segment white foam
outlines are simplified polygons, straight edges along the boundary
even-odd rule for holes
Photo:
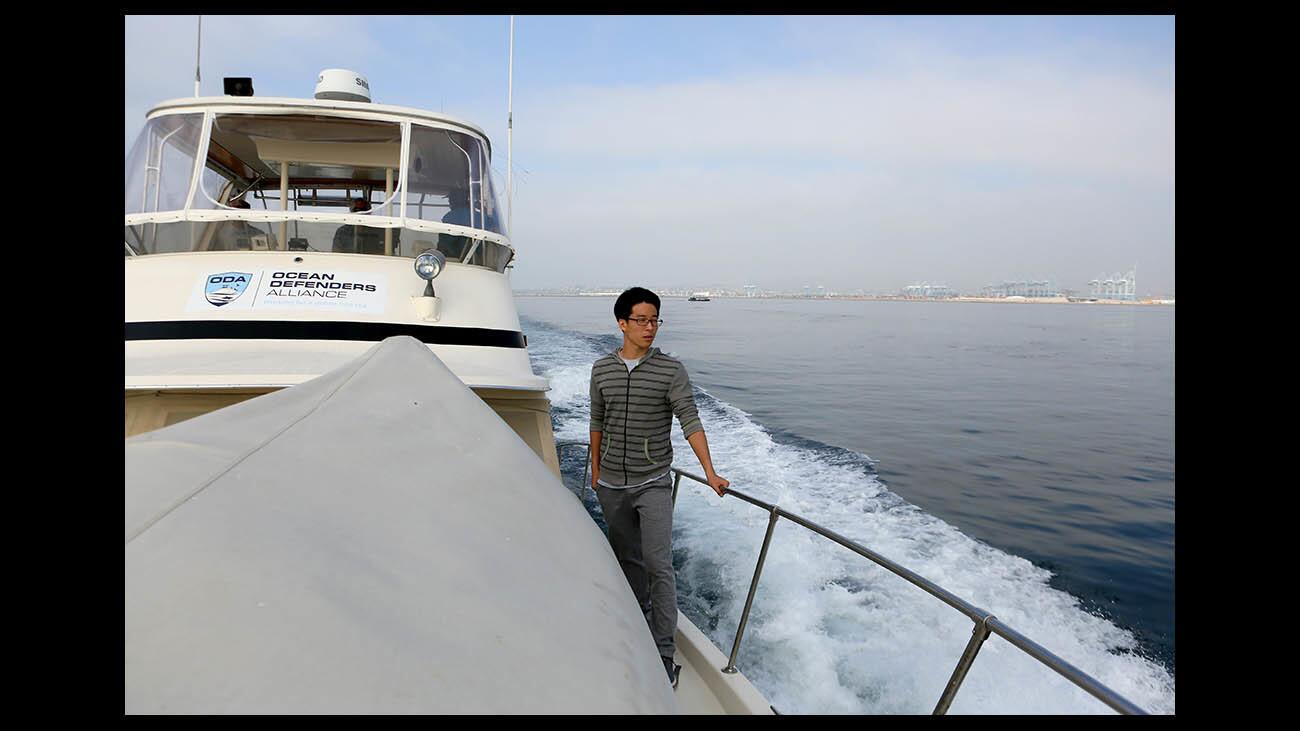
[[[971,538],[891,493],[868,468],[869,459],[777,442],[747,414],[704,393],[696,396],[716,469],[740,490],[818,523],[911,570],[983,609],[1153,714],[1174,712],[1174,679],[1161,665],[1134,653],[1138,646],[1133,634],[1084,610],[1077,599],[1048,585],[1050,572]],[[964,615],[875,564],[786,520],[776,528],[737,664],[779,711],[791,713],[930,713],[971,636],[972,624]],[[675,514],[674,547],[678,563],[679,605],[728,655],[769,518],[765,512],[738,499],[719,498],[705,487],[683,479]],[[984,644],[949,713],[1112,714],[1108,707],[995,635]],[[602,353],[595,341],[541,325],[530,332],[530,349],[537,371],[551,380],[557,439],[588,440],[589,366]],[[673,434],[676,468],[703,473],[676,425]]]

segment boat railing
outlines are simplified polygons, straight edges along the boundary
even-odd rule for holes
[[[779,519],[784,518],[842,546],[886,569],[966,615],[974,624],[972,634],[946,686],[933,711],[934,715],[945,715],[983,644],[992,633],[997,635],[1120,713],[1134,715],[1147,715],[1146,711],[1081,670],[1002,622],[989,612],[973,605],[923,577],[856,542],[803,517],[729,487],[727,494],[764,510],[769,514],[768,525],[729,656],[728,665],[720,670],[725,673],[737,673],[736,661],[775,527]],[[582,446],[586,449],[582,489],[588,488],[588,472],[591,463],[589,443],[578,441],[556,442],[557,449]],[[707,480],[696,475],[674,467],[672,498],[674,506],[682,476],[707,486]]]

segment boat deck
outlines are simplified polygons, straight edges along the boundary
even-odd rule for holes
[[[675,659],[682,667],[676,692],[677,701],[683,713],[704,715],[735,714],[772,715],[774,711],[762,694],[740,673],[726,674],[720,670],[728,665],[728,659],[679,609],[677,632],[675,638],[677,650]]]

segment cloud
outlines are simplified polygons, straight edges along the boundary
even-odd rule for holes
[[[221,95],[223,76],[252,76],[258,96],[311,97],[316,76],[321,69],[334,67],[375,68],[390,53],[367,28],[370,19],[346,16],[318,15],[273,16],[204,15],[201,57],[203,95]],[[193,96],[198,15],[180,16],[127,16],[125,26],[126,127],[128,148],[143,124],[145,113],[160,101]]]
[[[527,54],[520,57],[515,91],[516,243],[522,259],[513,279],[520,288],[617,281],[634,276],[699,286],[753,282],[775,287],[813,285],[886,291],[926,279],[970,290],[1009,277],[1050,277],[1076,289],[1096,274],[1140,264],[1145,289],[1173,291],[1174,97],[1171,48],[1165,61],[1161,43],[1105,41],[1123,58],[1094,60],[1099,42],[1005,30],[993,22],[961,38],[928,33],[926,22],[870,21],[867,34],[839,20],[782,19],[757,42],[773,54],[758,54],[737,34],[723,38],[728,71],[697,64],[689,76],[651,83],[527,85]],[[253,75],[259,95],[309,96],[316,70],[338,66],[364,69],[386,102],[469,112],[466,118],[494,133],[494,168],[504,170],[504,96],[487,93],[489,78],[446,19],[418,19],[429,44],[393,43],[416,20],[333,16],[256,17],[214,16],[204,18],[204,90],[218,94],[221,75]],[[194,16],[127,18],[127,123],[129,144],[149,105],[192,93]],[[544,57],[548,78],[572,76],[559,61]],[[611,40],[610,64],[635,62],[618,56]],[[439,70],[431,86],[424,68]]]
[[[704,286],[754,283],[778,289],[820,284],[843,290],[891,291],[924,279],[970,290],[1011,277],[1053,277],[1063,286],[1079,288],[1090,275],[1132,264],[1135,250],[1149,249],[1149,241],[1172,241],[1172,219],[1150,223],[1146,200],[1117,198],[1094,186],[973,189],[960,183],[850,169],[790,173],[758,165],[717,169],[670,167],[653,170],[612,170],[601,176],[540,172],[516,191],[515,242],[522,252],[514,283],[521,288],[649,281],[664,285]]]
[[[1046,172],[1100,174],[1162,183],[1171,180],[1173,157],[1173,93],[1124,79],[1101,77],[1073,80],[1067,85],[1045,72],[1013,71],[996,78],[967,78],[929,73],[896,77],[807,74],[725,79],[648,87],[576,87],[548,91],[517,103],[518,137],[549,156],[585,160],[601,158],[620,161],[739,158],[838,159],[873,163],[984,163],[1025,167]]]
[[[783,288],[820,283],[841,288],[887,291],[924,279],[972,290],[1011,277],[1053,277],[1063,286],[1079,288],[1094,273],[1142,262],[1149,281],[1172,290],[1173,90],[1119,74],[998,66],[985,62],[976,72],[932,67],[888,74],[783,73],[643,86],[576,86],[530,95],[516,105],[516,146],[534,172],[517,190],[516,242],[524,254],[515,278],[517,287],[605,282],[599,277],[632,272],[664,282],[737,284],[752,281]],[[630,268],[623,251],[647,252]],[[547,253],[542,262],[527,256],[533,250]]]

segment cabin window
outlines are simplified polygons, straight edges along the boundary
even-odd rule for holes
[[[352,200],[364,200],[371,208],[364,215],[397,216],[396,195],[400,182],[401,127],[398,123],[308,115],[219,114],[214,118],[206,165],[210,174],[204,177],[203,195],[214,206],[225,208],[238,196],[251,204],[256,197],[265,209],[280,210],[281,172],[287,171],[288,189],[284,208],[292,211],[348,213]]]
[[[203,126],[203,114],[178,114],[154,118],[148,122],[134,144],[126,159],[126,189],[125,214],[183,210],[187,201]]]
[[[185,221],[162,223],[147,222],[124,227],[126,243],[133,255],[210,251],[288,251],[383,254],[386,234],[391,233],[394,255],[413,257],[428,249],[438,249],[450,262],[467,263],[503,272],[513,254],[509,246],[481,240],[476,248],[464,237],[410,229],[341,225],[337,222],[291,221],[283,222],[285,236],[281,237],[281,222],[222,220],[218,221]]]
[[[408,218],[453,224],[505,234],[502,217],[486,170],[490,169],[487,150],[477,139],[466,134],[413,124],[411,132],[406,198]]]
[[[211,127],[196,188],[190,189],[205,120],[204,114],[167,114],[150,120],[127,157],[127,215],[203,211],[203,220],[175,221],[176,215],[132,219],[126,230],[127,255],[210,251],[307,251],[413,257],[430,248],[440,250],[449,260],[503,271],[514,254],[508,246],[475,238],[475,230],[504,234],[502,215],[491,180],[488,145],[471,134],[424,125],[313,114],[218,113],[206,116]],[[465,231],[429,231],[432,223],[463,227]],[[408,138],[409,151],[403,167],[403,144]]]

